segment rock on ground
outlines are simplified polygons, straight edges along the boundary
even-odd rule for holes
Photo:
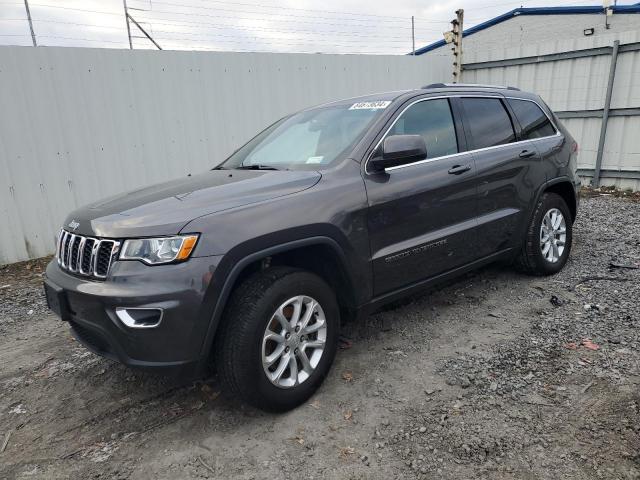
[[[284,415],[266,414],[239,404],[222,392],[215,378],[189,384],[132,371],[91,354],[71,339],[66,325],[47,314],[40,288],[42,261],[0,268],[0,451],[0,478],[119,478],[123,479],[180,478],[389,479],[525,478],[640,479],[640,269],[628,268],[640,265],[640,204],[629,199],[597,196],[583,199],[575,229],[575,245],[566,269],[553,277],[537,278],[520,275],[506,266],[490,266],[431,292],[399,302],[357,324],[346,325],[343,334],[354,342],[352,347],[341,350],[326,382],[308,404]]]

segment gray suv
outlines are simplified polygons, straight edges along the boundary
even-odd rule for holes
[[[105,199],[70,213],[60,233],[55,257],[46,270],[45,289],[50,308],[68,324],[76,338],[90,350],[130,366],[183,375],[201,375],[214,365],[227,389],[258,408],[274,411],[290,410],[310,397],[327,375],[335,355],[341,323],[365,315],[388,302],[495,261],[508,260],[532,275],[551,275],[562,269],[569,255],[578,202],[577,144],[539,96],[506,87],[434,84],[417,90],[385,93],[335,102],[304,110],[277,121],[210,171]]]

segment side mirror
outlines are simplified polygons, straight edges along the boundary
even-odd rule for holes
[[[369,160],[369,164],[372,170],[378,172],[390,167],[399,166],[428,158],[427,157],[427,151],[425,142],[422,136],[418,135],[393,135],[385,138],[382,145],[382,152]]]

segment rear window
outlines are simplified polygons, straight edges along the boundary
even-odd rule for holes
[[[486,98],[462,98],[461,100],[469,127],[471,136],[470,149],[477,149],[512,143],[515,139],[515,134],[511,120],[505,108],[500,99]]]
[[[514,99],[509,99],[508,101],[516,116],[522,128],[522,135],[524,139],[534,139],[554,135],[556,131],[548,118],[538,105],[530,101]]]

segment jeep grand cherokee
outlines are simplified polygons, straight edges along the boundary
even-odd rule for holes
[[[513,88],[435,84],[416,90],[379,94],[330,103],[296,113],[273,124],[210,171],[108,198],[69,214],[59,235],[56,257],[46,270],[45,288],[50,308],[69,324],[75,337],[92,351],[134,367],[200,374],[212,359],[226,388],[259,408],[280,412],[298,406],[314,393],[327,374],[335,356],[341,322],[367,313],[390,301],[497,260],[510,260],[530,274],[549,275],[560,271],[569,257],[580,182],[576,172],[577,144],[540,97]]]

